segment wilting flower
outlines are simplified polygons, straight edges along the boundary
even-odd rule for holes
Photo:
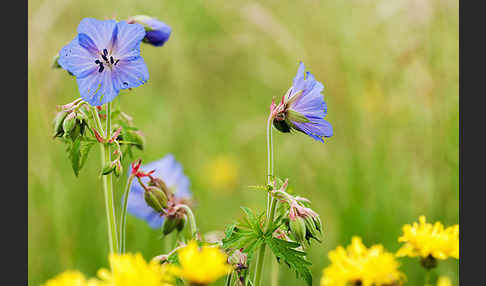
[[[99,286],[133,286],[137,285],[152,286],[169,286],[174,285],[175,280],[171,273],[172,266],[168,265],[161,265],[155,261],[146,262],[140,253],[134,254],[126,253],[128,254],[111,254],[109,258],[111,269],[111,271],[107,269],[100,269],[98,272],[98,276],[102,281]]]
[[[146,165],[139,166],[141,171],[154,177],[161,179],[174,195],[174,200],[182,200],[191,198],[191,193],[189,189],[189,179],[184,175],[182,166],[175,159],[173,155],[170,154],[157,161],[152,162]],[[153,228],[160,228],[165,219],[160,212],[156,212],[152,207],[148,205],[144,197],[145,190],[144,189],[137,180],[134,180],[129,193],[127,207],[128,212],[137,217],[146,221]],[[150,181],[149,175],[141,178],[142,182],[146,184]],[[155,170],[154,173],[150,171]]]
[[[141,24],[129,24],[124,21],[107,20],[103,21],[86,17],[80,23],[77,30],[77,36],[67,45],[60,50],[58,64],[76,77],[80,93],[83,100],[94,106],[99,106],[113,100],[121,90],[140,86],[148,80],[149,76],[147,68],[143,59],[140,55],[140,44],[145,35],[145,30]]]
[[[403,226],[403,234],[397,241],[406,243],[398,250],[396,255],[400,257],[406,256],[413,257],[422,257],[424,263],[430,260],[439,259],[443,260],[450,257],[458,259],[459,257],[459,224],[445,228],[440,222],[436,222],[434,225],[427,223],[425,216],[419,216],[419,223],[415,222],[411,225],[408,224]]]
[[[68,270],[47,281],[43,286],[100,286],[99,281],[95,279],[91,279],[87,280],[84,275],[84,274],[78,271]]]
[[[393,254],[385,251],[382,245],[374,245],[368,248],[363,244],[361,238],[357,237],[352,237],[352,243],[346,249],[341,246],[339,246],[328,254],[331,263],[332,264],[323,270],[323,276],[321,280],[321,286],[335,286],[358,285],[367,286],[402,285],[405,279],[405,275],[398,270],[399,264],[395,259]]]
[[[331,124],[324,119],[327,113],[327,107],[322,92],[324,88],[321,82],[316,81],[313,75],[309,72],[305,72],[304,64],[301,61],[297,74],[293,80],[293,84],[282,99],[278,106],[273,101],[271,107],[271,117],[273,120],[273,125],[280,131],[286,133],[292,130],[296,130],[304,133],[319,141],[324,142],[323,138],[333,136],[333,130]]]
[[[151,17],[144,15],[138,15],[132,17],[127,21],[130,23],[138,23],[144,26],[145,30],[146,30],[146,34],[143,40],[145,42],[155,46],[160,46],[164,45],[169,38],[171,34],[171,27],[163,22]]]
[[[215,281],[221,277],[231,272],[232,268],[227,262],[227,255],[217,247],[213,246],[203,246],[199,249],[197,242],[193,240],[188,243],[188,245],[178,250],[178,256],[180,267],[177,267],[173,270],[176,275],[188,282],[198,285],[206,285]]]

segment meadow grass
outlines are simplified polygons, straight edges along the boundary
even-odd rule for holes
[[[55,117],[56,105],[67,103],[79,97],[76,81],[64,71],[50,69],[52,58],[75,34],[78,23],[84,17],[125,19],[136,14],[152,15],[169,24],[173,30],[170,40],[161,49],[142,44],[142,54],[148,66],[150,78],[146,85],[118,96],[123,111],[134,117],[135,123],[146,135],[146,150],[135,154],[147,163],[172,152],[183,165],[197,203],[195,214],[201,232],[223,230],[225,225],[242,216],[240,205],[264,211],[266,195],[249,189],[249,185],[264,184],[266,163],[265,126],[272,97],[281,97],[289,87],[301,59],[324,87],[324,97],[328,106],[327,120],[333,124],[334,136],[323,145],[304,135],[275,134],[276,175],[289,179],[290,187],[311,200],[313,208],[321,215],[325,234],[323,243],[309,249],[315,286],[319,284],[323,268],[329,264],[327,253],[338,245],[348,245],[353,235],[360,235],[366,245],[382,243],[388,251],[397,251],[401,225],[415,221],[423,214],[431,221],[440,220],[447,226],[459,221],[458,1],[219,1],[94,1],[29,0],[28,107],[28,285],[37,285],[67,269],[77,269],[93,277],[100,266],[106,266],[108,249],[105,213],[99,168],[100,152],[95,147],[78,179],[74,175],[62,144],[52,139],[51,120]],[[151,230],[145,223],[129,215],[127,231],[127,251],[142,253],[147,260],[163,251],[163,243],[158,239],[160,231]],[[239,171],[231,187],[217,189],[208,182],[208,167],[217,156],[228,156]],[[402,269],[407,275],[409,285],[423,284],[423,273],[415,259],[401,259]],[[449,261],[439,265],[438,271],[458,282],[458,261]],[[283,265],[281,275],[282,285],[304,285]],[[116,182],[119,193],[125,182],[124,177]]]

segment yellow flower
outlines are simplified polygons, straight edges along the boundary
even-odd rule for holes
[[[437,282],[437,286],[452,286],[452,282],[451,281],[447,276],[443,276],[439,277],[439,278]]]
[[[227,255],[221,251],[218,247],[207,246],[203,246],[200,250],[196,241],[191,241],[188,245],[178,250],[178,259],[181,266],[174,269],[174,273],[188,282],[200,285],[206,285],[231,272],[232,268],[227,262]]]
[[[398,270],[399,264],[395,259],[393,254],[385,251],[382,245],[374,245],[368,248],[363,244],[361,238],[356,236],[352,238],[352,243],[346,249],[341,246],[339,246],[328,254],[331,263],[332,264],[323,270],[323,276],[321,280],[321,286],[343,286],[357,284],[365,286],[398,285],[402,285],[405,279],[405,275]]]
[[[99,286],[98,281],[94,279],[86,280],[85,276],[80,272],[78,271],[68,270],[47,281],[43,286]]]
[[[397,241],[406,243],[397,251],[396,255],[400,257],[406,256],[413,257],[419,256],[425,258],[430,256],[436,259],[446,259],[450,257],[458,259],[459,257],[459,225],[451,226],[445,229],[443,225],[439,222],[437,222],[433,225],[426,222],[425,216],[419,216],[419,223],[415,222],[411,225],[403,225],[403,234]]]
[[[225,155],[221,155],[206,165],[205,171],[206,169],[206,177],[210,186],[215,190],[219,190],[232,191],[235,187],[238,176],[238,170],[237,166],[234,162],[234,158]]]
[[[152,286],[169,286],[174,284],[174,278],[171,273],[171,266],[167,265],[161,265],[155,261],[146,262],[140,253],[134,254],[126,253],[128,254],[114,254],[110,255],[109,259],[111,267],[111,272],[106,269],[101,269],[98,271],[98,275],[102,281],[101,286],[133,286],[137,285]]]

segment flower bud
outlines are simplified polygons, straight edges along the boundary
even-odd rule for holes
[[[181,225],[182,218],[180,218],[176,215],[177,216],[167,216],[164,221],[162,228],[163,235],[167,235],[169,234],[176,229],[179,231],[183,229],[183,225],[181,229],[180,223]]]
[[[187,222],[187,218],[184,214],[184,216],[181,217],[183,218],[178,219],[176,226],[177,231],[180,232],[183,230]]]
[[[133,133],[132,131],[130,135],[134,138],[133,139],[136,144],[135,146],[139,149],[143,151],[144,150],[145,142],[145,138],[142,133],[143,132],[138,131],[134,131]]]
[[[150,207],[152,207],[155,211],[160,213],[165,212],[164,209],[167,208],[167,204],[168,200],[167,197],[163,191],[155,187],[151,186],[150,186],[145,189],[144,196],[145,200]]]
[[[164,192],[167,197],[169,197],[173,194],[171,190],[167,187],[163,180],[160,180],[162,179],[156,177],[152,177],[150,182],[149,183],[150,186],[154,186],[160,189]]]
[[[169,38],[171,33],[171,28],[166,24],[154,18],[144,15],[138,15],[130,18],[128,22],[131,23],[136,23],[140,24],[145,27],[146,33],[145,37],[142,42],[148,43],[154,46],[160,46],[164,45]]]
[[[114,162],[107,162],[103,168],[102,167],[101,175],[107,175],[114,171],[116,167],[116,163],[115,165]]]
[[[120,160],[116,160],[115,163],[115,168],[113,170],[116,177],[119,177],[123,170],[122,164],[121,164]]]
[[[289,225],[290,231],[294,238],[297,242],[302,243],[305,241],[306,237],[306,227],[304,219],[298,216],[294,218],[290,218]]]
[[[73,130],[76,125],[76,112],[72,112],[68,114],[64,120],[62,126],[65,133],[67,136]]]
[[[238,270],[249,268],[247,263],[248,259],[248,255],[245,253],[243,253],[243,249],[242,248],[234,251],[232,255],[228,257],[228,263]]]
[[[306,233],[305,238],[308,245],[310,245],[310,240],[313,238],[319,242],[321,242],[321,239],[320,241],[321,234],[320,230],[317,229],[316,221],[310,216],[308,216],[304,218],[306,227]]]
[[[66,119],[67,113],[68,112],[61,111],[57,113],[55,118],[53,121],[53,128],[54,130],[53,137],[62,137],[63,133],[64,135],[63,124],[65,117]]]

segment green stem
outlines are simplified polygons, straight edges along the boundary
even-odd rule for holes
[[[268,118],[267,125],[267,184],[276,187],[273,185],[274,171],[273,143],[272,124],[273,117],[272,117],[271,113]],[[259,286],[261,282],[261,275],[263,271],[263,267],[266,248],[266,244],[264,242],[260,247],[259,251],[257,255],[256,265],[255,266],[256,270],[253,283],[254,286]],[[267,196],[267,211],[266,209],[267,218],[264,231],[266,230],[270,223],[274,220],[277,202],[269,193]]]
[[[426,270],[425,282],[425,286],[431,286],[430,281],[430,270]]]
[[[232,278],[233,274],[233,270],[228,276],[227,274],[226,281],[225,285],[227,286],[231,286]]]
[[[120,252],[123,253],[125,252],[126,238],[126,212],[127,208],[128,196],[132,182],[133,182],[134,176],[130,175],[123,194],[123,202],[120,219],[120,228],[121,226],[120,235]]]
[[[186,212],[190,227],[191,232],[191,236],[194,240],[196,237],[197,231],[197,227],[195,217],[191,209],[187,205],[183,204],[182,204],[178,206],[186,211]]]
[[[278,285],[279,269],[279,265],[276,259],[272,259],[271,277],[271,286],[276,286]]]
[[[107,221],[110,253],[118,252],[118,243],[116,225],[116,218],[114,206],[113,193],[112,174],[102,176],[103,184]],[[109,102],[106,106],[107,113],[106,128],[106,134],[104,133],[99,115],[97,111],[94,107],[91,110],[99,131],[101,131],[107,139],[111,132],[111,105]],[[102,168],[109,162],[111,161],[110,146],[107,144],[100,145],[101,149],[101,162]]]

